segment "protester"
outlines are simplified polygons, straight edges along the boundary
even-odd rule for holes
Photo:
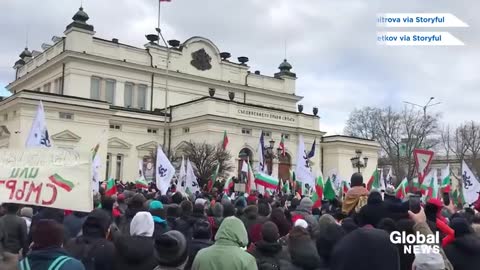
[[[305,270],[322,269],[326,268],[325,262],[319,256],[314,242],[312,239],[308,230],[300,226],[295,226],[289,234],[288,241],[288,251],[291,259],[291,263],[297,268]]]
[[[0,224],[3,228],[6,236],[5,251],[14,254],[18,254],[22,248],[25,253],[28,249],[28,240],[27,225],[24,219],[16,215],[20,208],[18,204],[8,203],[2,205],[6,208],[6,212],[4,216],[0,218]]]
[[[313,231],[317,228],[318,224],[318,222],[312,214],[312,211],[313,203],[311,199],[307,197],[304,197],[300,202],[300,203],[296,208],[296,210],[292,212],[292,218],[295,219],[295,216],[299,216],[307,222],[309,226],[309,231]]]
[[[67,241],[71,238],[77,237],[81,231],[84,221],[87,219],[88,213],[84,212],[74,211],[73,213],[65,217],[63,221],[64,226],[66,233],[66,239]]]
[[[169,228],[166,219],[166,214],[163,205],[160,201],[159,201],[154,200],[149,203],[149,211],[153,217],[155,230],[154,228],[154,239],[156,239],[161,235],[169,230]]]
[[[165,233],[158,237],[155,241],[155,258],[157,262],[158,266],[153,270],[170,270],[187,269],[183,267],[186,263],[189,255],[187,247],[187,242],[183,234],[178,231],[172,230]]]
[[[125,214],[119,221],[117,225],[122,233],[128,235],[130,232],[130,224],[133,218],[138,212],[146,210],[144,208],[144,204],[146,200],[144,196],[139,193],[137,193],[131,197],[128,201],[127,204],[128,206],[125,212]]]
[[[279,231],[280,236],[282,237],[288,234],[291,229],[291,222],[288,221],[286,217],[283,209],[279,208],[274,208],[276,209],[273,209],[271,214],[270,217],[270,221],[272,221],[277,227]]]
[[[22,270],[49,270],[53,269],[58,270],[85,270],[83,263],[69,256],[66,250],[61,247],[64,241],[64,230],[63,225],[53,220],[42,219],[38,221],[35,227],[32,228],[32,234],[33,242],[31,250],[26,257],[19,262],[19,269]]]
[[[258,241],[255,245],[254,249],[250,253],[255,257],[258,269],[260,270],[275,269],[287,269],[292,267],[286,258],[289,256],[283,252],[282,245],[278,241],[280,235],[277,226],[272,221],[268,221],[263,224],[262,229],[262,240]]]
[[[233,217],[229,217],[224,219],[215,237],[215,244],[210,247],[200,250],[197,254],[192,265],[192,269],[197,270],[222,270],[226,269],[233,270],[253,270],[257,269],[256,261],[254,257],[242,249],[246,248],[248,243],[248,236],[245,227],[240,219]]]
[[[371,225],[376,228],[378,224],[381,220],[390,216],[387,208],[383,201],[380,193],[376,190],[369,193],[367,204],[361,208],[357,216],[356,216],[359,226]]]
[[[30,229],[32,221],[33,213],[33,209],[30,207],[22,207],[22,208],[20,211],[20,217],[24,219],[26,223],[27,227],[27,235],[30,231]]]
[[[319,228],[315,236],[316,246],[318,254],[323,260],[327,266],[330,264],[331,255],[333,249],[336,245],[346,234],[343,228],[339,225],[335,223],[329,222],[328,223],[320,221],[319,224]],[[323,217],[327,215],[322,215]]]
[[[363,180],[363,176],[359,173],[354,173],[351,178],[351,187],[348,191],[343,201],[342,208],[342,212],[347,215],[352,214],[350,213],[354,212],[358,213],[361,208],[367,203],[369,192],[364,186]]]
[[[211,239],[212,237],[211,223],[201,220],[198,221],[193,224],[193,238],[191,242],[190,242],[188,254],[189,256],[188,261],[184,269],[190,270],[194,260],[198,252],[199,251],[210,246],[214,243]]]
[[[457,217],[452,219],[450,225],[455,232],[455,239],[452,243],[448,244],[445,248],[445,252],[452,265],[455,270],[479,269],[480,265],[480,238],[476,235],[468,222],[465,218],[461,217]]]
[[[212,233],[212,235],[213,239],[220,226],[224,218],[223,219],[224,208],[222,204],[218,202],[217,203],[216,202],[211,210],[212,214],[213,215],[208,217],[208,221],[210,222]]]

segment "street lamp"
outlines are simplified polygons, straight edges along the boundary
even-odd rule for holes
[[[361,168],[366,168],[368,163],[368,157],[363,157],[363,161],[361,160],[362,152],[361,150],[356,150],[356,155],[350,159],[352,164],[353,169],[354,168],[357,168],[359,173],[361,172]]]
[[[269,175],[271,175],[273,170],[273,166],[271,166],[273,163],[273,160],[278,158],[281,154],[282,149],[277,147],[276,152],[276,154],[274,150],[275,142],[272,137],[272,139],[269,142],[269,146],[267,147],[264,146],[265,151],[264,154],[264,159],[267,160],[271,160],[272,162],[267,164],[267,168]]]
[[[422,108],[424,114],[424,118],[426,118],[426,111],[428,107],[430,107],[441,104],[441,102],[433,103],[435,104],[430,104],[434,98],[435,97],[430,97],[429,101],[424,105],[423,106],[421,105],[406,101],[403,101],[404,103],[412,105],[418,107]]]

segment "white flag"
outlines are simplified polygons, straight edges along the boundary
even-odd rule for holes
[[[179,177],[177,185],[177,190],[183,192],[185,192],[186,182],[185,184],[186,176],[185,161],[183,156],[182,155],[182,160],[181,165],[179,171]]]
[[[199,187],[198,185],[197,178],[194,172],[193,167],[190,161],[187,159],[186,178],[186,184],[185,189],[187,192],[188,193],[195,194],[198,190],[199,192]]]
[[[248,172],[248,165],[246,161],[244,160],[242,165],[241,172],[249,173]]]
[[[162,195],[166,195],[167,191],[170,186],[170,182],[175,173],[175,169],[162,150],[159,146],[157,150],[156,165],[156,184]]]
[[[480,192],[480,184],[473,173],[465,162],[466,161],[462,161],[462,177],[463,189],[463,193],[466,203],[471,204],[477,201],[478,197],[479,197],[478,192]]]
[[[299,137],[299,141],[297,151],[297,159],[295,171],[296,180],[303,183],[303,184],[307,184],[312,187],[315,183],[315,180],[313,175],[310,170],[304,144],[303,137],[301,134]]]
[[[98,152],[94,152],[94,155],[91,168],[92,170],[92,189],[94,192],[98,192],[99,190],[100,177],[99,170],[101,166],[100,155],[99,156]]]
[[[138,179],[141,180],[145,180],[143,168],[143,160],[139,160],[138,167],[139,165],[138,169],[139,167],[138,172]]]
[[[44,109],[42,101],[40,101],[35,118],[34,119],[26,143],[26,148],[39,147],[51,147],[51,144],[46,124],[45,117]]]

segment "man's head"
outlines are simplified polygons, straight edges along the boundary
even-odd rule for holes
[[[54,247],[61,247],[63,243],[64,239],[64,230],[63,225],[53,220],[49,219],[43,219],[38,221],[38,222],[32,229],[32,234],[33,244],[32,249],[36,250],[40,249],[44,249]]]
[[[354,173],[353,175],[352,173],[351,180],[351,187],[360,186],[364,185],[363,184],[363,176],[359,173]]]
[[[262,227],[262,239],[266,242],[271,243],[276,243],[280,236],[278,228],[275,223],[271,222],[272,221],[268,221],[264,223]]]

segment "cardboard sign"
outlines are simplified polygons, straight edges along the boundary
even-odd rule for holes
[[[91,183],[91,171],[90,164],[91,156],[86,153],[82,155],[78,152],[73,150],[69,150],[45,148],[37,148],[39,149],[15,150],[0,150],[0,203],[8,202],[22,204],[89,212],[93,209],[93,203]]]
[[[234,191],[239,192],[245,192],[245,186],[247,186],[243,183],[235,183],[234,186]]]

